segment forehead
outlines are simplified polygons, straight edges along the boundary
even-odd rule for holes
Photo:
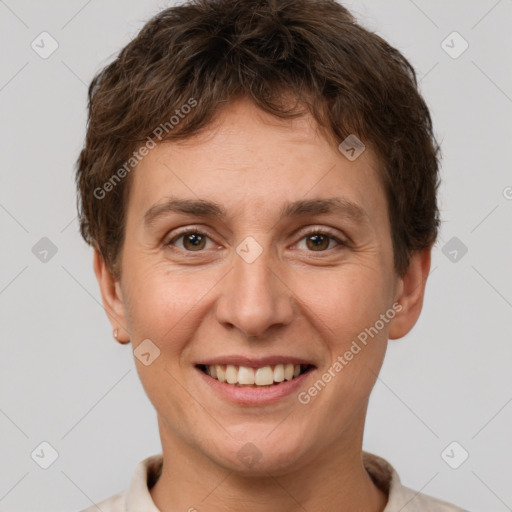
[[[151,207],[160,204],[169,196],[211,201],[224,206],[223,211],[240,215],[244,213],[256,218],[260,216],[263,210],[282,214],[286,204],[300,200],[338,197],[356,204],[371,217],[379,217],[386,209],[384,193],[376,167],[375,157],[368,147],[357,160],[351,161],[341,154],[336,144],[321,132],[312,117],[307,115],[294,119],[277,118],[260,110],[249,100],[237,100],[224,108],[211,124],[199,134],[185,140],[161,143],[149,152],[134,170],[128,210],[136,210],[139,218]]]

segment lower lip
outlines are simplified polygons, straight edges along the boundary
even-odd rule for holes
[[[200,376],[212,389],[223,397],[239,405],[265,405],[275,403],[282,399],[291,395],[298,390],[299,387],[304,384],[314,370],[313,368],[289,381],[286,381],[266,387],[256,387],[240,386],[223,383],[207,375],[203,371],[196,367],[196,369]]]

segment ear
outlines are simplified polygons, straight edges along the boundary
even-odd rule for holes
[[[117,335],[116,340],[122,344],[130,342],[130,334],[126,327],[126,322],[125,307],[120,282],[111,273],[100,252],[94,247],[93,265],[96,277],[100,288],[103,304],[114,333],[117,328]]]
[[[389,339],[398,339],[403,337],[412,329],[420,315],[422,308],[426,282],[430,270],[431,262],[431,248],[414,252],[411,257],[408,269],[406,273],[398,282],[395,298],[395,303],[399,303],[402,309],[396,315],[391,322],[389,333]]]

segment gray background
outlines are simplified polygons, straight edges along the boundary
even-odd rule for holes
[[[82,509],[127,487],[137,462],[160,450],[156,416],[139,383],[130,346],[120,346],[113,340],[92,268],[92,253],[79,236],[75,207],[74,164],[84,139],[86,119],[86,88],[94,73],[134,36],[148,18],[170,2],[104,1],[26,1],[0,0],[0,101],[2,261],[0,279],[2,339],[0,416],[1,444],[0,507],[4,510],[61,511]],[[390,342],[387,358],[372,396],[366,429],[365,449],[387,458],[395,467],[405,485],[476,511],[512,511],[511,462],[512,389],[510,385],[512,288],[511,283],[512,159],[511,0],[453,1],[346,1],[361,21],[400,49],[417,69],[424,95],[432,111],[436,133],[443,146],[442,235],[435,249],[423,314],[412,332],[401,340]],[[48,469],[42,469],[30,455],[45,440],[60,454]],[[470,44],[457,59],[447,54],[440,43],[455,30]],[[30,47],[45,30],[58,42],[58,49],[45,60]],[[49,238],[58,251],[43,263],[31,250],[43,236]],[[463,48],[461,39],[447,40],[453,54]],[[459,444],[446,457],[440,454],[455,440]],[[459,464],[464,449],[470,457],[456,470],[449,466]]]

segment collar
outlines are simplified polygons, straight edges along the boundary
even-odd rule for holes
[[[388,502],[383,512],[468,512],[448,503],[426,495],[403,486],[395,469],[384,459],[376,455],[363,451],[363,465],[376,485],[388,495]],[[150,495],[149,490],[156,482],[160,476],[163,465],[163,457],[161,453],[144,459],[137,465],[129,487],[124,494],[124,511],[129,512],[139,512],[143,510],[147,512],[159,512]]]

